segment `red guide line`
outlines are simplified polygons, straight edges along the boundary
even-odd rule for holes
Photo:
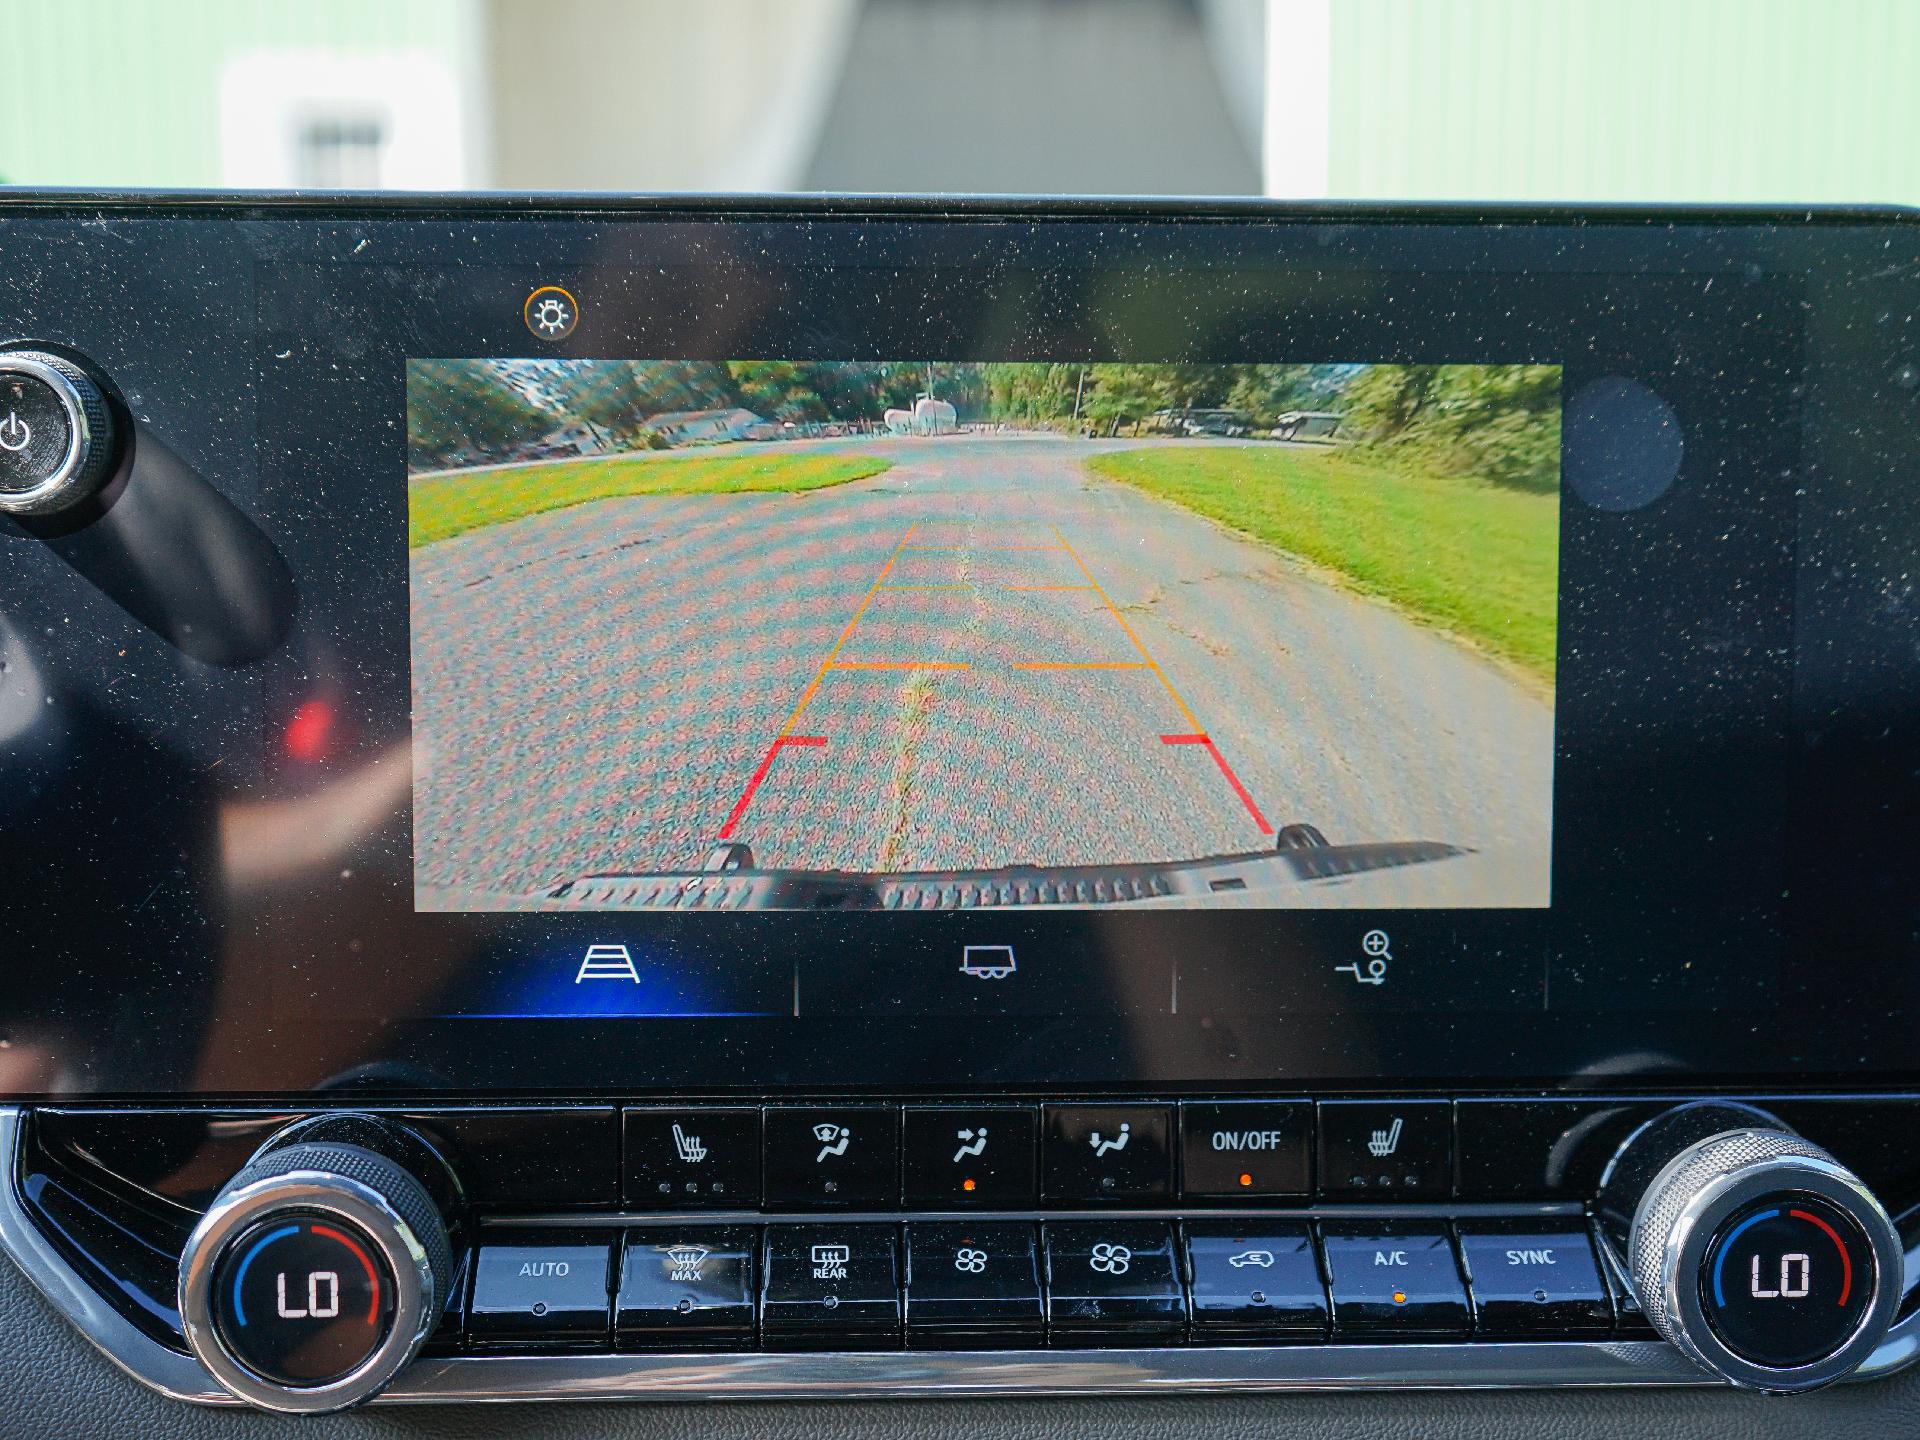
[[[1272,828],[1247,790],[1210,737],[1204,734],[1161,735],[1162,743],[1170,745],[1197,745],[1205,748],[1263,834],[1272,834]]]
[[[367,1271],[372,1295],[367,1322],[371,1326],[377,1322],[380,1299],[380,1284],[379,1273],[371,1260],[359,1244],[343,1233],[330,1227],[316,1224],[309,1227],[313,1234],[334,1240],[348,1248],[356,1257]]]
[[[784,747],[789,745],[823,747],[828,743],[825,736],[784,736],[775,739],[750,779],[718,836],[723,840],[728,840],[770,769],[776,755]]]
[[[1846,1246],[1832,1226],[1820,1217],[1802,1210],[1794,1209],[1788,1212],[1790,1217],[1808,1221],[1822,1230],[1832,1240],[1840,1254],[1843,1270],[1843,1284],[1838,1303],[1843,1308],[1846,1304],[1851,1290],[1852,1270],[1850,1256]]]

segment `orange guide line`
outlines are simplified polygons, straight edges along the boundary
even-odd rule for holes
[[[825,658],[750,778],[719,834],[720,839],[729,839],[782,748],[788,746],[824,747],[827,742],[823,736],[794,736],[792,731],[818,691],[825,677],[834,666],[840,652],[875,596],[881,589],[919,523],[914,521],[902,536]]]
[[[899,556],[916,529],[918,522],[914,522],[904,534],[817,671],[779,733],[782,738],[789,735],[811,702],[842,648],[896,563]]]
[[[1082,662],[1054,661],[1050,662],[1014,662],[1012,668],[1024,670],[1081,669],[1116,670],[1148,669],[1146,662],[1106,661],[1088,661]]]
[[[1053,527],[1061,547],[1071,556],[1092,589],[1098,593],[1110,612],[1126,633],[1147,665],[1155,674],[1183,714],[1198,732],[1202,728],[1197,718],[1165,673],[1153,659],[1142,642],[1109,596],[1094,578],[1084,562],[1058,529]]]
[[[979,551],[996,552],[1017,552],[1038,553],[1051,552],[1066,548],[1062,545],[1043,546],[1000,545],[916,545],[902,547],[914,551],[973,552]]]
[[[933,669],[963,670],[970,668],[970,662],[941,661],[937,660],[916,660],[912,661],[850,661],[836,662],[831,668],[845,670],[888,670]]]
[[[1096,587],[1085,585],[1009,585],[1001,588],[1013,591],[1071,591],[1078,592],[1093,591]]]

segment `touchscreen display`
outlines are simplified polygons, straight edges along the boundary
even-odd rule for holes
[[[989,887],[1000,905],[1532,908],[1550,904],[1562,373],[1552,364],[1129,364],[413,358],[407,371],[416,908],[449,911],[652,905],[661,888],[719,871],[766,874],[750,908],[890,908]]]

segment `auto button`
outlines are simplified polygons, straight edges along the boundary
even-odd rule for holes
[[[572,1348],[606,1346],[610,1332],[610,1274],[613,1246],[608,1242],[550,1242],[530,1239],[525,1243],[487,1244],[479,1250],[468,1322],[472,1339],[479,1345],[534,1344]]]

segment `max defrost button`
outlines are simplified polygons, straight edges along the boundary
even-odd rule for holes
[[[531,1344],[578,1347],[605,1345],[609,1339],[611,1243],[575,1244],[514,1244],[482,1246],[476,1266],[473,1298],[469,1313],[469,1330],[476,1344]]]
[[[622,1348],[651,1345],[736,1346],[751,1342],[754,1329],[754,1282],[757,1233],[748,1229],[689,1227],[666,1230],[636,1230],[627,1233],[616,1302],[615,1337]]]
[[[1310,1155],[1313,1109],[1308,1101],[1292,1103],[1238,1102],[1181,1105],[1183,1193],[1196,1197],[1305,1197],[1311,1186]]]

